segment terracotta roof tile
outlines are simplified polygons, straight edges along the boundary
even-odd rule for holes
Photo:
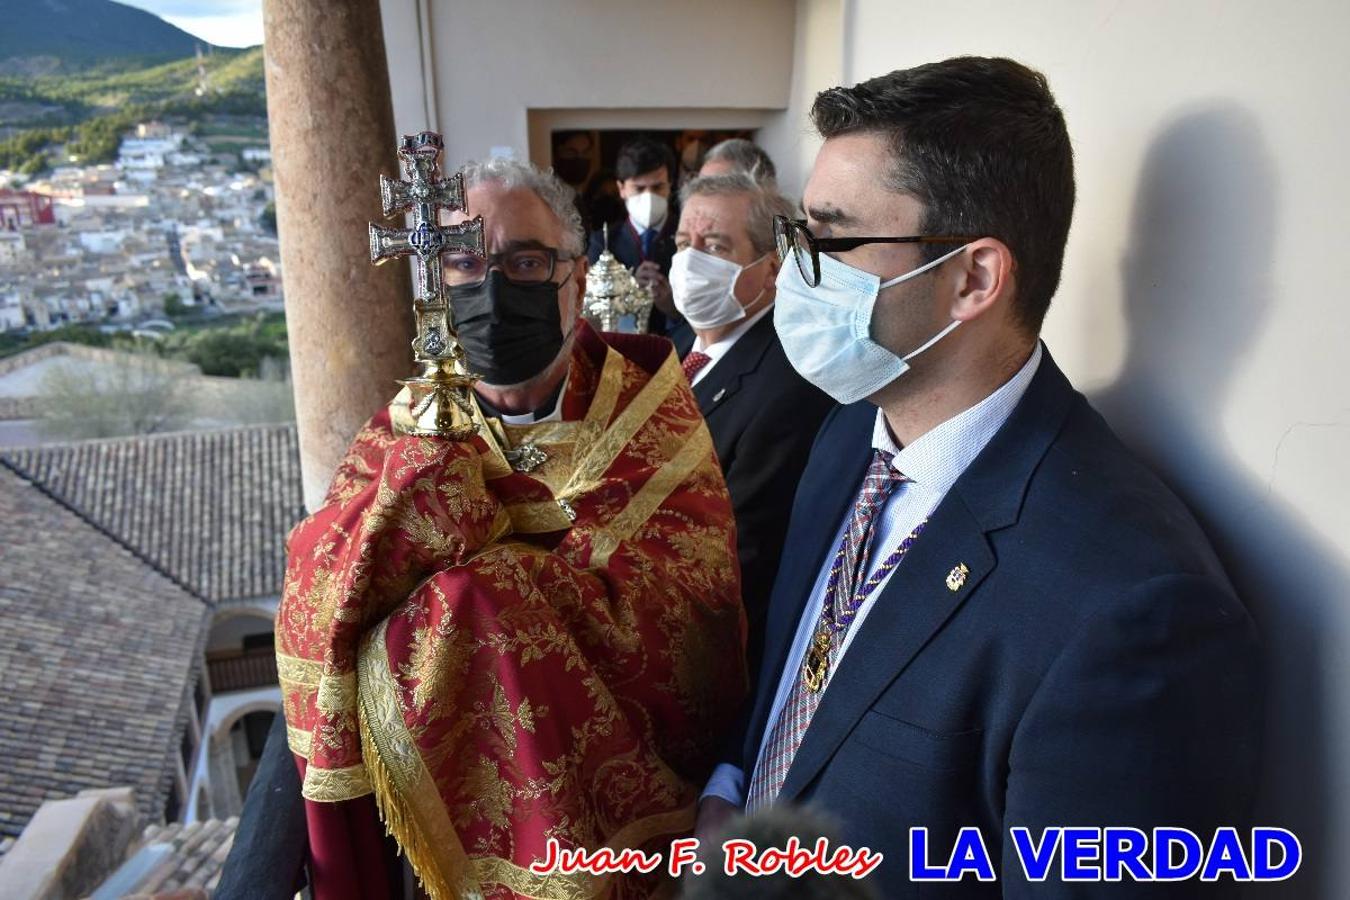
[[[5,465],[0,465],[0,624],[6,637],[0,644],[0,685],[4,685],[5,699],[0,710],[0,838],[17,836],[43,801],[73,796],[83,789],[127,785],[134,787],[141,814],[151,821],[161,819],[172,780],[211,611],[209,607]]]
[[[0,451],[1,460],[192,593],[211,603],[279,594],[284,566],[284,536],[304,514],[297,439],[294,425],[269,425],[231,429],[58,444]]]

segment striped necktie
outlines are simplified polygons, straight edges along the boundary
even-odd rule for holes
[[[873,459],[853,508],[829,574],[818,620],[799,673],[795,674],[791,690],[756,764],[747,793],[747,814],[772,802],[778,795],[808,727],[825,691],[826,681],[838,659],[842,644],[861,604],[901,560],[923,528],[922,522],[864,583],[877,519],[891,493],[908,478],[890,466],[894,455],[875,449]]]

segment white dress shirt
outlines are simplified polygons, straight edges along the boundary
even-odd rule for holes
[[[696,337],[690,352],[701,352],[708,356],[709,360],[695,375],[691,383],[691,387],[703,380],[721,358],[729,352],[737,341],[768,313],[772,311],[772,303],[762,310],[743,320],[728,335],[709,345],[704,346],[702,337]]]
[[[878,408],[871,446],[893,455],[892,467],[908,478],[893,490],[876,521],[868,578],[908,535],[935,510],[955,482],[1005,422],[1025,392],[1040,363],[1042,352],[1039,342],[1027,362],[1010,380],[976,405],[943,422],[904,448],[897,447],[882,411]],[[851,502],[804,608],[761,739],[760,754],[799,674],[805,652],[818,623],[829,572],[853,507]],[[702,796],[718,796],[741,808],[745,805],[746,775],[738,766],[723,763],[716,768]],[[836,669],[895,570],[891,570],[862,604],[845,636],[835,664]]]

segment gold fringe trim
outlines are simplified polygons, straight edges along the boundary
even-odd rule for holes
[[[387,619],[363,639],[358,662],[360,678],[358,718],[362,754],[380,818],[409,860],[414,873],[432,900],[452,900],[483,895],[470,868],[447,816],[438,816],[426,808],[419,817],[418,804],[434,804],[436,810],[444,810],[440,796],[406,730],[389,673],[385,642]],[[434,821],[423,821],[429,814]]]
[[[420,885],[433,900],[456,900],[466,894],[452,888],[437,865],[434,851],[424,839],[414,820],[412,812],[400,797],[369,728],[366,717],[362,714],[360,721],[362,752],[379,814],[387,834],[393,836],[402,852],[407,856]]]

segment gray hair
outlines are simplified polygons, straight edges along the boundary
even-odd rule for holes
[[[776,214],[792,218],[796,207],[771,184],[757,181],[747,173],[738,171],[724,174],[697,177],[684,186],[680,195],[682,205],[697,196],[722,196],[744,194],[750,195],[751,201],[746,228],[754,249],[763,254],[775,249],[772,220]]]
[[[728,161],[738,170],[745,172],[758,182],[772,184],[776,182],[776,167],[766,151],[749,140],[741,138],[733,138],[722,141],[710,148],[703,160],[704,164],[711,161]]]
[[[483,161],[468,161],[461,170],[466,190],[486,182],[495,182],[508,189],[524,188],[533,192],[550,208],[562,225],[563,246],[558,249],[569,255],[578,256],[585,252],[586,244],[585,235],[580,212],[575,203],[575,191],[556,176],[552,169],[541,169],[528,162],[502,157],[493,157]]]

